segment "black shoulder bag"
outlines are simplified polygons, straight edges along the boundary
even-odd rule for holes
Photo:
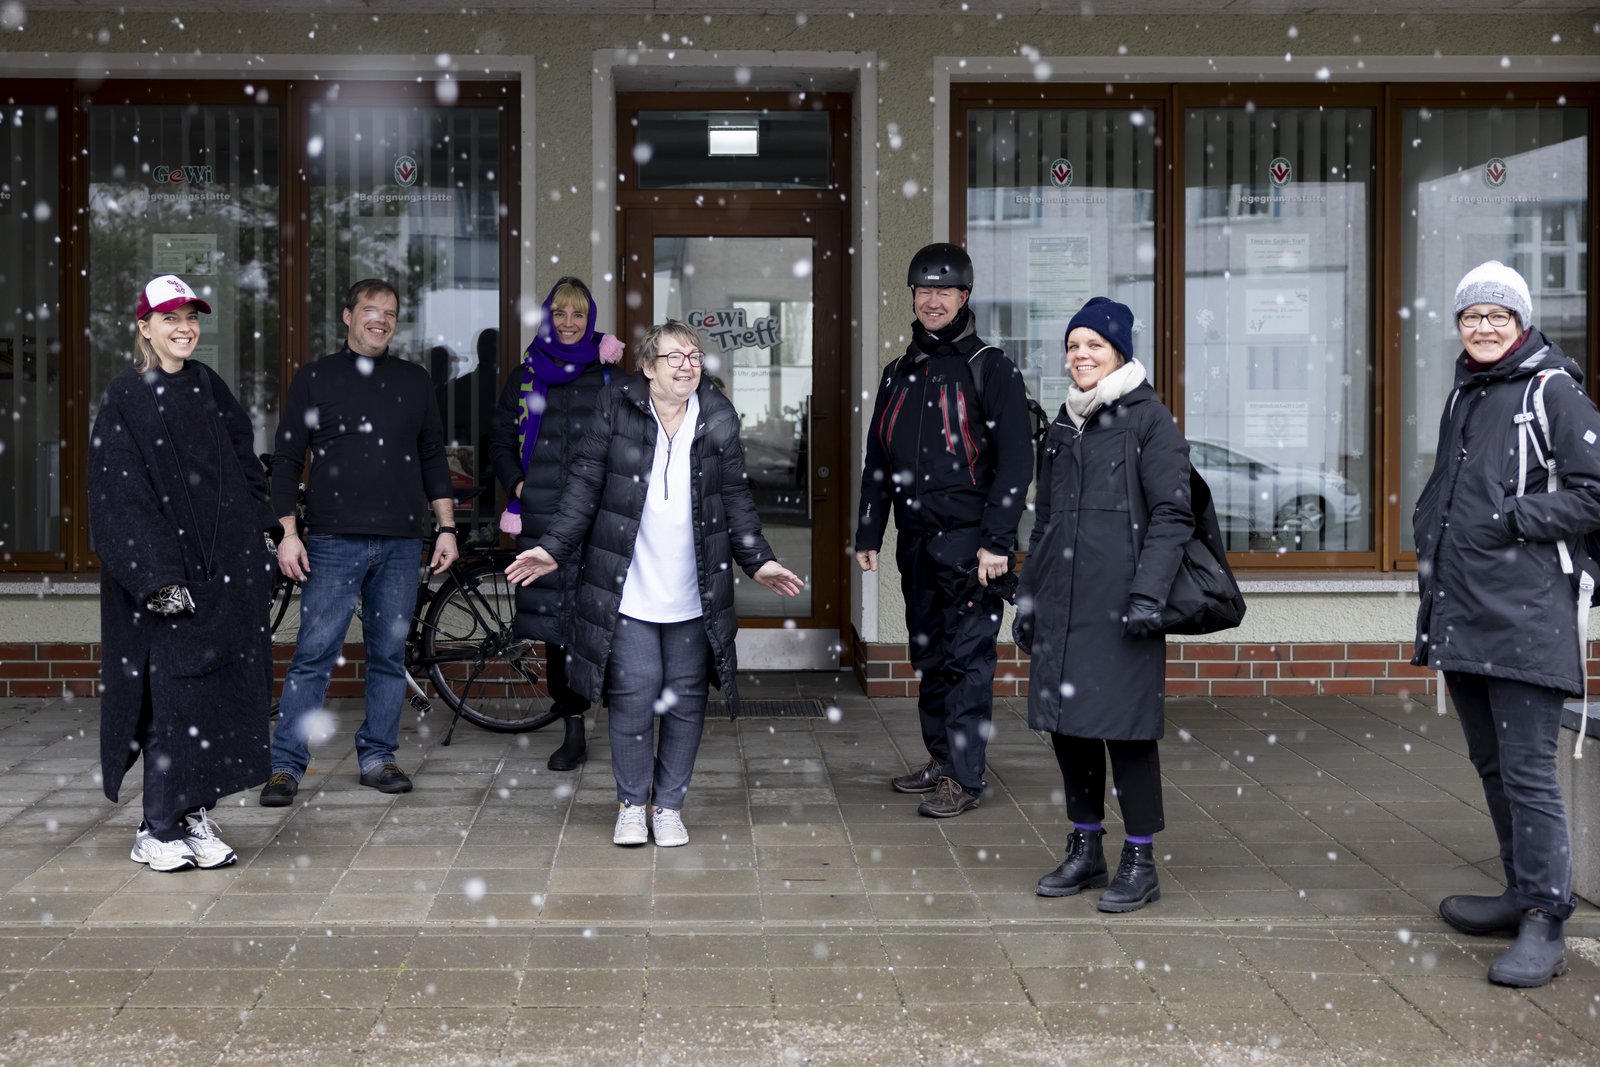
[[[1162,611],[1162,632],[1166,634],[1207,634],[1240,626],[1246,610],[1244,598],[1227,560],[1220,527],[1209,486],[1190,463],[1190,503],[1195,522],[1194,535],[1183,545],[1181,561]],[[1135,570],[1148,522],[1148,511],[1139,477],[1139,449],[1134,433],[1125,433],[1129,507]]]

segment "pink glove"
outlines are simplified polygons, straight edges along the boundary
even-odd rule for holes
[[[621,359],[625,347],[619,339],[612,335],[603,334],[599,346],[599,360],[605,364],[615,364]]]

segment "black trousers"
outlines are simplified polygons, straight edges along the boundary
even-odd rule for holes
[[[1480,776],[1508,886],[1515,891],[1520,909],[1540,908],[1563,919],[1571,915],[1571,849],[1566,810],[1555,771],[1564,693],[1516,681],[1447,671],[1445,681],[1463,728],[1470,759]]]
[[[992,729],[993,682],[997,660],[996,643],[1004,606],[998,597],[984,597],[970,604],[965,597],[970,569],[975,568],[979,534],[975,527],[931,535],[901,531],[896,547],[906,607],[910,662],[920,673],[918,707],[923,739],[929,755],[939,763],[942,773],[958,782],[967,793],[980,795],[985,785],[986,746]]]
[[[1164,815],[1157,740],[1111,740],[1079,737],[1052,733],[1051,740],[1062,775],[1068,815],[1075,824],[1092,824],[1104,822],[1105,802],[1106,757],[1109,752],[1118,801],[1127,834],[1139,836],[1152,835],[1164,829]]]
[[[174,841],[185,837],[184,817],[198,809],[189,805],[181,784],[181,775],[174,766],[174,756],[167,748],[163,734],[155,727],[147,670],[143,708],[135,736],[139,739],[142,763],[142,812],[144,825],[157,840]]]
[[[545,642],[547,689],[551,696],[553,709],[567,716],[584,714],[590,708],[590,702],[581,694],[570,688],[566,663],[567,651],[565,647]]]

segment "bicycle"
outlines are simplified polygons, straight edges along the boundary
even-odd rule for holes
[[[462,718],[493,732],[514,733],[538,730],[562,716],[554,710],[531,711],[539,676],[531,669],[533,641],[514,634],[515,597],[504,571],[516,554],[510,550],[467,547],[435,587],[426,564],[420,564],[418,596],[406,642],[405,671],[411,694],[409,704],[424,716],[434,707],[414,672],[422,671],[453,714],[442,745],[449,746],[456,725]],[[295,633],[299,624],[298,582],[280,572],[275,576],[269,617],[274,638]]]

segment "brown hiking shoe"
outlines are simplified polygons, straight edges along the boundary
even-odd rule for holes
[[[924,793],[932,791],[940,778],[941,768],[937,760],[930,758],[925,765],[909,773],[892,779],[891,784],[895,790],[904,793]]]
[[[948,818],[957,816],[979,805],[979,798],[965,791],[963,787],[953,779],[948,777],[940,777],[931,797],[919,806],[918,813],[924,816],[936,818]]]

